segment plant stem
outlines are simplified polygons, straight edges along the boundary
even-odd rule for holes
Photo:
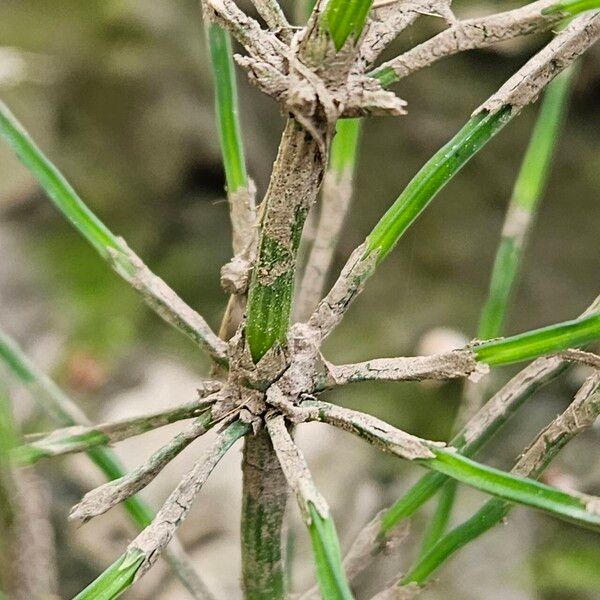
[[[276,343],[285,344],[289,322],[295,275],[296,258],[303,227],[309,208],[315,201],[320,185],[325,160],[316,141],[295,119],[289,118],[286,125],[268,189],[265,197],[257,263],[254,268],[249,292],[246,327],[246,340],[255,363]]]
[[[560,128],[564,118],[570,84],[574,74],[574,67],[570,67],[557,77],[547,88],[540,109],[520,170],[515,183],[507,211],[501,239],[492,271],[488,296],[483,308],[477,334],[478,339],[491,339],[500,335],[519,269],[527,237],[537,213],[537,209],[549,176],[551,160]]]
[[[37,146],[16,118],[4,103],[0,100],[0,134],[36,179],[58,209],[120,277],[138,291],[149,306],[166,321],[209,352],[215,361],[221,364],[227,363],[226,344],[214,334],[201,315],[188,306],[184,301],[159,278],[151,272],[135,254],[129,249],[124,240],[116,236],[93,214],[66,179]]]
[[[588,379],[577,394],[574,401],[565,412],[554,420],[549,426],[542,430],[529,448],[521,456],[511,472],[523,477],[538,478],[560,450],[578,434],[592,426],[600,413],[600,394],[595,392],[600,384],[600,376],[596,374]],[[481,535],[504,519],[514,504],[498,499],[492,499],[485,503],[477,513],[443,537],[431,548],[403,578],[402,583],[424,583],[433,572],[456,551]]]
[[[238,109],[237,87],[231,47],[230,35],[214,22],[207,25],[209,47],[215,86],[215,108],[218,122],[223,162],[228,190],[234,193],[239,187],[248,187],[248,182]]]
[[[243,463],[243,489],[241,538],[242,560],[242,583],[246,600],[279,600],[287,597],[282,548],[281,532],[288,493],[287,483],[269,437],[265,430],[255,435],[246,436],[244,444]]]
[[[362,119],[344,119],[337,122],[335,137],[332,143],[329,164],[324,176],[322,196],[318,223],[314,239],[302,278],[296,309],[296,318],[301,321],[307,320],[323,295],[325,284],[330,270],[338,240],[351,200]]]

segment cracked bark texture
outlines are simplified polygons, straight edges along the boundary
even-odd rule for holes
[[[192,422],[188,427],[178,434],[162,447],[155,451],[147,461],[132,471],[126,473],[123,477],[110,481],[87,493],[79,503],[72,508],[68,519],[81,521],[85,523],[94,517],[104,513],[133,495],[145,487],[161,472],[163,468],[196,439],[207,431],[211,425],[211,413],[206,413]]]
[[[237,423],[232,425],[219,436],[212,446],[187,474],[167,499],[151,524],[142,531],[128,546],[127,553],[142,553],[143,561],[135,575],[136,580],[143,576],[151,567],[174,536],[177,529],[185,519],[196,496],[214,468],[233,443],[249,431],[247,425]]]
[[[392,69],[396,81],[432,64],[442,58],[473,49],[484,48],[503,41],[547,30],[564,18],[560,12],[542,16],[541,11],[556,3],[552,0],[540,0],[517,9],[488,16],[459,21],[439,34],[393,59],[384,63],[376,69],[374,73],[381,73]]]
[[[469,350],[458,350],[446,354],[427,356],[372,359],[361,363],[342,365],[326,364],[326,372],[322,378],[317,381],[316,390],[321,391],[332,387],[370,380],[397,381],[444,380],[466,377],[481,376],[489,370],[486,366],[477,362],[474,353]]]

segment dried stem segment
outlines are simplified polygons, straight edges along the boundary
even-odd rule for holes
[[[451,441],[452,446],[466,456],[472,456],[491,439],[494,435],[527,400],[539,389],[562,373],[568,366],[568,362],[558,357],[537,359],[514,377],[486,403],[484,407],[476,413]],[[430,473],[425,476],[386,511],[376,517],[368,527],[377,525],[380,529],[380,537],[383,541],[395,530],[402,521],[410,517],[450,479],[441,473]],[[581,316],[592,314],[600,308],[600,295],[595,300]]]
[[[482,106],[477,109],[476,114],[488,112],[494,113],[501,110],[508,104],[518,110],[530,103],[535,102],[543,89],[557,75],[571,64],[597,41],[600,36],[600,11],[593,11],[577,17],[564,29],[557,34],[553,40],[531,59],[518,71],[492,96]]]
[[[171,494],[150,525],[129,544],[127,552],[132,553],[140,552],[144,558],[135,575],[135,579],[141,577],[154,563],[162,551],[172,539],[177,529],[186,517],[196,496],[214,468],[223,456],[236,441],[249,432],[249,426],[237,420],[220,434],[212,446],[185,477]]]
[[[163,468],[196,439],[208,431],[213,425],[211,411],[207,411],[192,422],[185,430],[178,434],[168,443],[154,452],[146,462],[134,470],[87,493],[79,503],[73,507],[68,517],[72,520],[77,520],[84,522],[107,511],[113,507],[129,498],[145,487],[161,472]]]
[[[288,493],[287,482],[271,443],[269,435],[263,430],[257,434],[245,437],[243,460],[243,489],[241,539],[242,549],[242,582],[246,600],[278,600],[286,598],[281,533]]]
[[[281,8],[277,0],[251,0],[260,15],[264,20],[270,30],[285,38],[289,38],[290,25]]]
[[[433,63],[442,58],[473,49],[484,48],[500,42],[546,30],[564,18],[563,13],[543,14],[542,11],[552,5],[553,0],[540,0],[519,8],[501,13],[456,22],[452,26],[401,55],[383,64],[370,74],[375,77],[384,85],[389,85]]]
[[[58,209],[121,277],[140,293],[149,306],[166,321],[181,331],[210,353],[217,362],[226,363],[226,344],[215,335],[202,317],[190,307],[163,281],[151,272],[135,254],[130,250],[122,239],[115,236],[106,227],[88,208],[65,178],[36,145],[5,104],[0,101],[0,133],[25,165],[35,177]]]
[[[576,395],[573,402],[564,413],[560,415],[538,435],[534,441],[518,460],[511,472],[522,477],[537,478],[565,445],[577,435],[592,426],[600,414],[600,394],[596,391],[600,385],[600,375],[596,374],[588,379]],[[402,584],[416,583],[423,584],[435,570],[456,551],[502,521],[513,506],[511,503],[493,498],[485,504],[475,515],[454,529],[438,541],[410,570],[402,580]],[[588,504],[589,510],[597,510],[596,501],[588,497],[582,496],[581,501]]]
[[[482,375],[488,370],[477,362],[474,353],[470,350],[458,350],[446,354],[427,356],[390,358],[375,359],[361,363],[342,365],[326,364],[326,374],[316,383],[316,391],[320,391],[334,387],[357,382],[374,380],[387,381],[403,381],[444,380]]]
[[[32,464],[43,458],[85,451],[95,446],[112,444],[147,432],[181,420],[196,417],[201,413],[209,409],[209,399],[199,399],[167,410],[110,423],[90,426],[74,426],[54,431],[30,443],[15,449],[14,457],[19,465]],[[220,387],[218,382],[212,382],[214,392]]]
[[[406,459],[413,460],[425,467],[444,474],[475,488],[502,499],[539,509],[560,519],[575,522],[579,525],[596,531],[600,530],[600,499],[590,497],[582,498],[532,480],[519,477],[475,462],[457,453],[454,448],[445,448],[443,444],[419,439],[365,414],[320,402],[311,402],[307,404],[319,414],[313,417],[356,434],[385,452],[390,452]]]
[[[305,523],[310,533],[320,589],[323,598],[339,600],[353,599],[342,564],[340,547],[335,527],[326,502],[315,486],[309,470],[301,451],[296,445],[287,429],[283,415],[268,418],[267,426],[274,448],[289,486],[295,494]]]
[[[87,425],[91,422],[85,415],[60,389],[53,381],[39,371],[35,367],[14,341],[0,331],[0,359],[21,384],[29,389],[33,397],[55,422],[64,426]],[[205,600],[211,596],[207,593],[199,594],[198,590],[207,590],[195,571],[190,560],[181,549],[174,554],[168,548],[164,555],[175,575],[197,600]],[[108,479],[113,480],[125,475],[125,469],[111,449],[98,447],[90,449],[87,453],[90,459]],[[124,507],[134,523],[141,528],[146,527],[152,520],[153,514],[150,508],[138,497],[134,496],[127,499],[124,503]]]

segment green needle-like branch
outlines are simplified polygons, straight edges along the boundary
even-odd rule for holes
[[[60,388],[49,378],[37,369],[13,340],[0,331],[0,363],[5,365],[18,382],[28,388],[33,398],[57,424],[67,427],[79,425],[90,426],[90,421],[74,402],[64,394]],[[165,558],[178,578],[196,600],[209,600],[212,596],[193,568],[189,559],[177,543],[165,553]],[[107,448],[97,447],[88,450],[87,454],[91,460],[110,481],[125,476],[125,470],[114,452]],[[124,501],[124,508],[137,526],[143,528],[150,524],[154,515],[150,509],[139,497],[133,496]]]
[[[201,315],[188,306],[167,284],[151,272],[129,248],[123,239],[112,234],[84,203],[66,179],[41,151],[6,105],[0,100],[0,134],[36,179],[57,208],[113,269],[120,276],[142,295],[147,304],[166,321],[178,329],[207,351],[216,362],[226,363],[226,344],[214,334]]]
[[[201,397],[196,400],[162,411],[114,422],[88,426],[78,425],[56,430],[48,434],[36,435],[37,439],[27,444],[15,448],[13,455],[14,460],[20,465],[30,465],[41,459],[72,453],[84,452],[97,445],[110,445],[184,419],[190,419],[210,409],[211,397]],[[218,382],[210,382],[210,387],[206,388],[206,395],[210,394],[210,388],[215,393],[219,388]]]
[[[537,478],[565,445],[577,435],[592,426],[600,414],[600,394],[596,392],[600,384],[600,374],[596,373],[589,378],[577,393],[572,404],[548,426],[541,431],[534,441],[521,456],[511,472],[521,477]],[[423,584],[437,568],[458,550],[502,521],[513,506],[510,502],[494,499],[488,501],[476,514],[441,538],[409,571],[402,579],[402,584],[416,583]]]
[[[529,232],[535,220],[537,210],[550,174],[551,160],[560,128],[563,121],[571,81],[574,74],[574,66],[566,70],[551,83],[546,90],[532,134],[516,180],[507,210],[501,238],[491,275],[489,293],[483,308],[477,335],[479,339],[489,339],[497,337],[501,334],[508,307],[515,285]]]
[[[548,14],[543,11],[552,5],[553,0],[539,0],[509,11],[455,22],[452,26],[401,55],[384,63],[373,71],[371,75],[387,86],[421,69],[431,65],[438,60],[465,51],[487,47],[506,40],[548,30],[565,17],[561,14]]]
[[[354,251],[333,287],[314,312],[309,322],[320,330],[324,338],[340,322],[349,306],[362,289],[379,264],[395,246],[406,231],[438,193],[478,151],[527,105],[534,102],[547,84],[595,42],[600,35],[600,13],[578,16],[534,57],[529,61],[477,110],[475,114],[450,142],[438,151],[415,176],[368,236],[363,244]]]
[[[329,164],[324,176],[319,216],[313,242],[304,271],[296,304],[296,320],[303,321],[307,320],[323,296],[326,282],[331,266],[340,233],[344,224],[345,217],[349,209],[353,191],[353,182],[357,156],[361,125],[360,119],[344,119],[338,121],[332,145]]]
[[[477,335],[478,339],[490,339],[499,337],[503,331],[503,326],[520,268],[522,257],[550,171],[550,164],[559,130],[564,117],[567,98],[575,66],[571,66],[552,81],[546,90],[533,131],[513,191],[507,210],[504,224],[491,275],[489,292],[481,313]],[[456,482],[448,482],[443,488],[435,511],[425,532],[421,549],[421,555],[425,554],[445,532],[451,514],[457,487]],[[480,407],[485,392],[486,382],[479,385],[466,385],[463,391],[463,398],[456,419],[455,427],[460,425]]]
[[[129,545],[125,553],[120,557],[92,583],[73,600],[112,600],[120,595],[149,570],[167,546],[186,517],[196,496],[219,461],[234,443],[249,431],[249,425],[236,421],[220,434],[202,458],[198,460],[167,499],[163,506],[152,521]]]
[[[465,456],[472,456],[488,442],[493,436],[528,399],[539,389],[562,373],[568,367],[568,360],[556,357],[538,359],[521,371],[499,390],[467,423],[449,443]],[[385,542],[402,522],[409,518],[443,486],[449,481],[449,477],[438,472],[427,474],[413,486],[390,508],[376,516],[366,529],[378,528],[381,549],[385,547]],[[582,316],[596,312],[600,307],[600,298],[598,296]]]
[[[442,444],[421,439],[401,431],[378,419],[359,412],[318,401],[309,401],[303,404],[310,413],[309,419],[321,421],[340,428],[356,435],[374,445],[381,450],[415,462],[427,468],[443,474],[496,497],[539,509],[556,517],[596,531],[600,531],[600,498],[590,496],[569,494],[558,489],[493,468],[478,463],[456,452],[456,448],[446,447]]]
[[[198,417],[181,432],[175,436],[166,444],[155,451],[146,462],[135,469],[87,493],[79,503],[72,508],[69,519],[84,522],[107,511],[118,504],[125,501],[148,485],[162,470],[170,462],[194,441],[209,430],[214,424],[210,409]]]
[[[315,486],[301,450],[297,447],[288,431],[283,415],[267,418],[267,428],[283,471],[290,487],[295,494],[305,523],[309,531],[312,542],[318,580],[322,597],[332,600],[349,600],[353,599],[342,563],[340,547],[335,527],[327,503]]]

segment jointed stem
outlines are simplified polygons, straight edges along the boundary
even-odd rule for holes
[[[259,252],[250,287],[247,313],[246,340],[254,361],[258,362],[275,343],[285,344],[289,323],[294,282],[297,252],[305,220],[309,209],[315,201],[320,185],[326,157],[322,156],[318,143],[295,119],[291,118],[287,121],[267,193],[263,202],[263,215],[260,229]]]

